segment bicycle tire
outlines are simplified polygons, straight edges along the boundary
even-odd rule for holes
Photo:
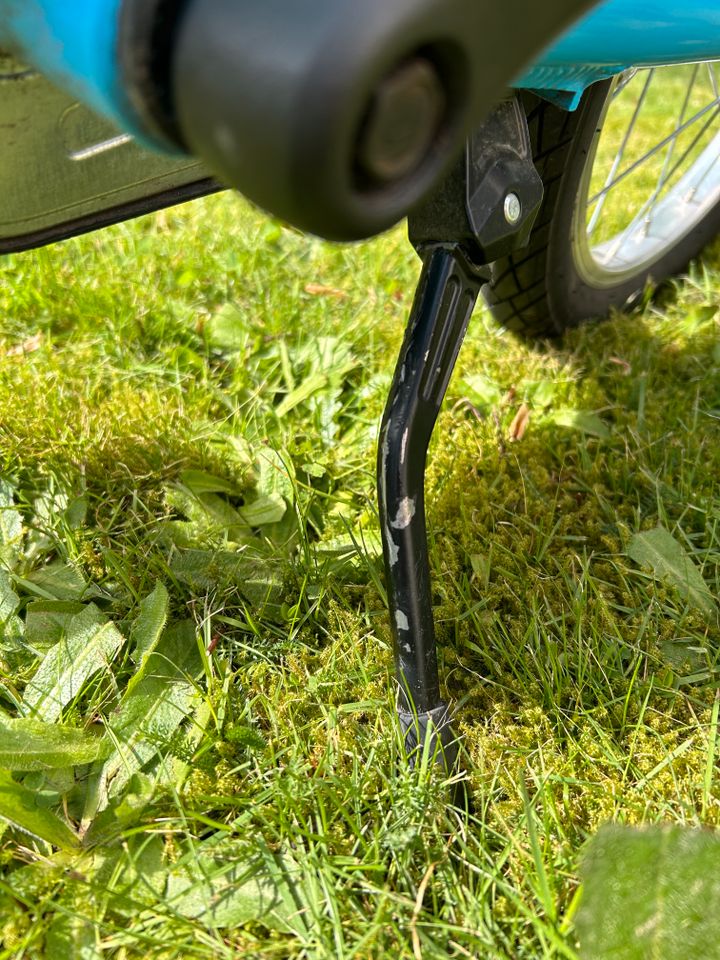
[[[649,284],[658,285],[681,272],[720,231],[720,200],[685,233],[669,243],[656,260],[611,285],[596,286],[586,280],[576,261],[572,233],[581,184],[588,164],[594,161],[594,147],[601,131],[613,81],[603,81],[588,88],[576,112],[568,112],[529,93],[523,93],[535,163],[545,186],[544,199],[528,245],[491,265],[491,282],[482,290],[495,318],[505,327],[527,339],[553,338],[583,322],[607,316],[612,309],[629,306],[640,297]]]

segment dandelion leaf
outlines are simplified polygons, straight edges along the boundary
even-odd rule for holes
[[[0,768],[5,770],[22,771],[31,771],[69,768],[94,762],[106,748],[105,742],[100,738],[76,728],[30,719],[9,719],[0,717]]]
[[[712,832],[678,827],[659,827],[636,829],[612,825],[604,828],[590,842],[582,868],[583,894],[576,922],[582,960],[677,960],[681,958],[709,958],[717,956],[717,946],[720,941],[720,839]]]
[[[655,579],[671,585],[683,599],[710,618],[717,617],[717,607],[715,601],[700,572],[682,545],[664,528],[659,526],[654,529],[636,534],[630,541],[627,551],[628,556],[640,566],[650,571]]]
[[[112,623],[108,622],[95,605],[91,604],[69,622],[65,636],[47,653],[25,691],[24,704],[27,713],[45,721],[53,721],[58,719],[64,707],[76,697],[87,680],[99,671],[108,669],[115,655],[124,642],[124,638]]]
[[[35,792],[14,781],[10,773],[0,770],[0,820],[4,821],[12,827],[61,849],[70,850],[76,848],[79,844],[78,838],[68,826],[50,810],[39,805]]]

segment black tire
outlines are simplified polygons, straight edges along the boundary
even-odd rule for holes
[[[545,196],[528,246],[492,264],[492,279],[483,292],[495,318],[505,327],[528,339],[555,337],[587,320],[605,317],[611,310],[632,304],[649,283],[658,284],[681,272],[720,231],[720,203],[716,204],[689,232],[667,247],[656,261],[615,285],[593,286],[579,273],[571,238],[576,205],[586,165],[593,161],[596,136],[602,126],[612,81],[604,81],[588,88],[576,112],[569,112],[530,94],[523,94],[535,162],[545,187]]]

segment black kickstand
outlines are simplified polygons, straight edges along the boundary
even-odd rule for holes
[[[424,478],[428,445],[480,288],[489,277],[488,263],[526,243],[542,198],[542,183],[533,165],[524,111],[515,97],[501,104],[467,145],[464,156],[428,203],[409,217],[410,239],[423,260],[422,273],[382,423],[378,460],[380,514],[390,615],[399,688],[398,711],[407,752],[413,758],[424,747],[451,773],[456,766],[457,742],[451,726],[451,713],[440,694],[425,521]]]
[[[440,694],[430,580],[424,499],[424,478],[428,445],[482,283],[487,279],[487,272],[471,263],[460,246],[437,246],[426,250],[421,277],[381,427],[378,466],[381,520],[389,603],[397,674],[400,685],[398,711],[407,751],[410,755],[431,736],[429,748],[434,755],[440,748],[445,766],[451,771],[455,766],[457,746],[450,724],[450,713]]]

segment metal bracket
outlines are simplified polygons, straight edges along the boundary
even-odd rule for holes
[[[543,198],[543,183],[534,165],[525,112],[516,95],[497,105],[486,120],[467,141],[464,152],[447,177],[422,205],[408,217],[409,240],[418,250],[431,244],[453,242],[464,245],[475,263],[490,263],[527,243]]]

